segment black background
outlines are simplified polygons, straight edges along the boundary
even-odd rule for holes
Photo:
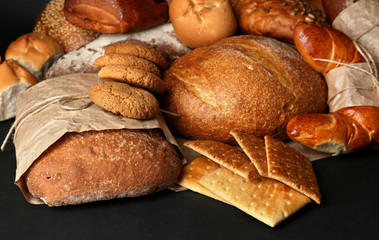
[[[143,197],[119,199],[74,206],[51,208],[44,205],[32,205],[26,202],[14,181],[16,165],[14,146],[10,141],[4,151],[0,153],[0,239],[197,239],[363,239],[379,239],[379,151],[367,150],[357,153],[320,160],[313,163],[319,182],[323,199],[321,205],[313,203],[305,207],[275,228],[269,227],[250,216],[235,208],[190,191],[176,193],[169,190]],[[21,35],[32,31],[34,23],[40,12],[49,0],[35,0],[31,1],[8,0],[1,3],[0,14],[1,54],[3,58],[7,45]],[[14,119],[0,122],[0,137],[2,142]]]

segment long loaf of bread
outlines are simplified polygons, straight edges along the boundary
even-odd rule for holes
[[[297,24],[294,30],[293,39],[297,49],[308,64],[318,72],[325,75],[331,70],[339,66],[339,64],[316,60],[313,58],[317,58],[335,61],[343,63],[354,63],[365,62],[365,60],[356,47],[352,40],[347,36],[345,34],[326,25],[316,25],[304,23],[303,22]]]
[[[379,107],[373,106],[355,106],[353,107],[346,107],[327,114],[305,114],[297,116],[291,119],[287,125],[287,135],[293,140],[311,148],[320,151],[330,153],[337,155],[341,153],[347,153],[357,151],[367,146],[372,143],[379,143]]]

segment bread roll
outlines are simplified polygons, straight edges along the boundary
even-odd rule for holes
[[[309,0],[274,0],[270,1],[262,0],[230,0],[232,6],[236,16],[239,28],[242,33],[248,33],[272,37],[292,42],[292,34],[296,23],[304,21],[310,23],[326,23],[326,17],[323,11],[322,11],[310,3]]]
[[[327,94],[326,84],[323,78],[309,66],[291,45],[273,39],[260,36],[246,35],[226,38],[210,46],[196,49],[175,61],[165,73],[164,79],[167,89],[166,93],[161,100],[161,108],[180,115],[180,117],[166,116],[169,125],[173,131],[187,138],[217,140],[227,142],[234,141],[229,131],[236,130],[253,134],[259,137],[270,135],[280,139],[286,139],[286,125],[290,118],[301,113],[310,112],[324,112],[327,108],[326,102]]]
[[[293,37],[296,48],[310,66],[318,72],[325,76],[328,72],[335,68],[341,66],[331,62],[326,62],[313,59],[317,58],[335,61],[348,64],[355,63],[365,62],[364,58],[360,53],[351,39],[343,33],[327,25],[319,25],[303,23],[299,23],[295,26]]]
[[[335,155],[357,151],[362,149],[373,143],[379,143],[379,107],[373,106],[354,106],[352,107],[346,107],[327,114],[305,114],[296,116],[290,120],[287,126],[287,130],[288,134],[291,139],[308,147],[322,152],[331,153]]]
[[[28,71],[14,60],[9,58],[0,64],[0,121],[6,120],[15,117],[16,113],[16,102],[18,95],[31,85],[38,83],[38,80]]]
[[[167,141],[159,130],[133,130],[124,129],[120,130],[91,131],[80,133],[68,133],[47,149],[33,164],[24,175],[24,180],[29,191],[33,196],[41,199],[49,206],[56,206],[85,203],[95,201],[126,197],[135,197],[152,193],[165,189],[176,182],[181,168],[181,161],[174,147]]]
[[[100,34],[100,33],[90,30],[85,29],[75,26],[66,20],[63,10],[65,0],[51,0],[46,6],[44,10],[40,14],[35,24],[33,31],[39,33],[50,36],[56,39],[64,48],[65,52],[69,52],[76,49],[97,38]]]
[[[79,27],[96,31],[106,34],[125,33],[135,32],[144,30],[165,22],[168,18],[168,3],[164,0],[114,0],[104,1],[82,0],[65,0],[64,13],[69,22]]]
[[[6,60],[11,58],[15,60],[33,74],[37,79],[42,80],[45,72],[59,57],[63,55],[64,51],[62,47],[57,40],[49,36],[38,33],[29,33],[23,35],[10,44],[7,49],[5,55]]]
[[[325,10],[327,16],[331,22],[333,22],[340,12],[349,7],[356,2],[360,0],[322,0],[323,6]]]
[[[229,37],[235,34],[237,28],[237,24],[232,10],[228,0],[205,0],[207,1],[199,0],[192,1],[186,0],[174,0],[170,5],[169,15],[176,34],[183,43],[192,48],[206,46],[223,38]]]

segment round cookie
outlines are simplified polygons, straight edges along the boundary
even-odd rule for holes
[[[96,59],[94,63],[94,66],[99,69],[105,66],[110,65],[123,65],[128,66],[149,72],[161,77],[161,72],[159,68],[153,63],[151,62],[135,56],[123,54],[111,54],[107,55],[104,55]]]
[[[166,69],[168,66],[168,64],[164,56],[154,48],[146,45],[134,43],[116,43],[105,47],[105,54],[114,54],[112,53],[125,54],[132,55],[149,61],[152,62],[162,69]]]
[[[141,70],[132,67],[120,65],[107,65],[102,68],[98,73],[98,78],[108,79],[112,79],[117,80],[131,84],[158,93],[163,93],[165,90],[164,81],[163,83],[162,79],[155,75],[146,71]]]
[[[94,103],[102,108],[112,112],[116,114],[120,114],[123,116],[136,119],[150,119],[155,117],[158,113],[160,109],[159,104],[156,98],[149,92],[145,90],[128,85],[123,83],[110,81],[104,81],[96,84],[91,87],[89,91],[89,95],[91,99]]]

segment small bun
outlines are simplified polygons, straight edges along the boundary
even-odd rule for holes
[[[97,38],[101,33],[81,28],[73,25],[67,21],[63,11],[64,4],[65,0],[51,0],[46,6],[39,16],[35,24],[33,31],[39,33],[43,34],[48,35],[56,39],[64,48],[65,52],[69,52],[76,49]]]
[[[34,84],[38,83],[38,80],[27,70],[14,60],[12,59],[8,59],[3,62],[0,66],[0,91],[4,90],[8,87],[18,83],[23,83]]]
[[[38,33],[30,33],[21,36],[9,45],[5,54],[5,59],[13,59],[15,60],[24,67],[38,79],[42,80],[45,72],[48,68],[54,62],[62,55],[64,51],[62,45],[60,45],[58,41],[53,38],[49,36]]]
[[[221,39],[234,35],[237,29],[237,25],[232,8],[231,7],[228,0],[215,0],[201,1],[197,0],[193,1],[173,0],[170,5],[169,15],[176,34],[181,41],[189,47],[196,48],[209,45]]]
[[[38,83],[38,80],[28,71],[14,60],[9,58],[0,64],[0,121],[6,120],[12,118],[16,115],[16,101],[19,94],[31,85]]]

